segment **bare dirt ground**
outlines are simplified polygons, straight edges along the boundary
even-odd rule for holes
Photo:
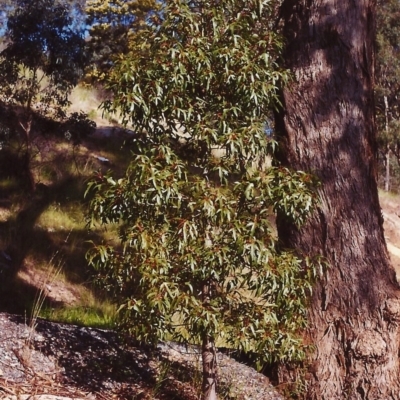
[[[380,201],[382,210],[382,214],[384,218],[384,224],[385,236],[389,253],[390,253],[392,264],[396,272],[397,278],[400,282],[400,198],[383,194],[380,197]]]

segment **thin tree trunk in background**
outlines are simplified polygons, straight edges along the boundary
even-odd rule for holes
[[[294,73],[294,80],[282,94],[283,107],[276,117],[276,128],[281,140],[280,162],[298,170],[310,171],[318,176],[322,185],[320,190],[321,204],[307,224],[299,230],[278,215],[278,233],[284,245],[295,249],[302,255],[323,255],[330,264],[327,276],[316,285],[309,312],[308,340],[316,346],[308,367],[306,399],[355,399],[400,399],[399,366],[399,351],[400,295],[385,243],[376,180],[375,153],[376,149],[373,92],[374,0],[341,1],[337,0],[284,0],[281,10],[283,30],[287,45],[284,57],[286,64]],[[282,368],[281,383],[289,378]]]
[[[36,188],[36,185],[31,163],[32,159],[32,152],[31,145],[32,147],[31,139],[32,117],[32,113],[29,113],[25,126],[21,121],[20,124],[24,131],[25,137],[25,152],[23,156],[23,163],[24,177],[27,184],[27,188],[32,192],[34,192]]]
[[[388,192],[389,192],[390,188],[390,155],[391,151],[388,145],[386,150],[385,157],[385,191]]]
[[[390,148],[388,144],[387,146],[385,158],[385,165],[386,169],[385,174],[385,191],[388,192],[390,188]],[[385,114],[385,127],[386,135],[388,138],[389,131],[388,110],[388,103],[387,96],[384,96]]]

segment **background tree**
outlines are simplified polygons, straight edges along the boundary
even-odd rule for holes
[[[0,39],[3,39],[5,31],[7,24],[8,16],[11,15],[17,6],[16,1],[12,0],[0,0]],[[66,5],[72,9],[74,13],[74,15],[78,20],[82,21],[82,17],[84,16],[84,7],[87,0],[56,0],[56,4],[62,4]],[[74,22],[75,25],[76,18]]]
[[[282,45],[274,31],[266,31],[264,22],[271,19],[272,2],[253,0],[218,0],[207,2],[167,1],[164,22],[146,38],[139,51],[122,59],[112,71],[108,84],[115,98],[104,106],[107,110],[120,113],[135,128],[137,148],[125,176],[119,179],[101,175],[88,186],[92,194],[91,215],[105,223],[121,223],[120,236],[122,248],[104,245],[95,246],[88,256],[99,272],[100,282],[113,293],[118,303],[122,327],[129,330],[139,341],[155,344],[160,338],[201,344],[203,365],[203,393],[206,400],[216,398],[216,364],[215,343],[220,342],[237,349],[256,352],[262,360],[299,360],[305,354],[299,332],[305,325],[304,312],[311,281],[317,273],[315,265],[278,248],[275,234],[270,222],[277,209],[295,224],[302,224],[316,200],[310,175],[266,166],[266,157],[271,154],[274,143],[268,141],[265,132],[266,113],[277,103],[278,85],[288,77],[275,63]]]
[[[385,166],[385,172],[384,187],[387,192],[390,188],[390,161],[391,155],[394,155],[398,163],[400,162],[400,99],[398,94],[400,90],[400,58],[399,54],[400,38],[400,6],[398,1],[394,0],[382,0],[378,2],[377,13],[377,34],[376,41],[377,45],[376,66],[376,80],[375,91],[376,95],[378,139],[379,147]]]
[[[24,168],[29,181],[30,188],[34,190],[35,184],[30,165],[33,136],[40,130],[35,124],[34,116],[38,114],[42,117],[60,118],[65,116],[64,111],[69,104],[68,95],[82,75],[85,64],[83,28],[80,32],[73,23],[73,15],[69,6],[65,2],[61,3],[54,0],[41,0],[37,1],[19,0],[13,5],[14,11],[7,17],[6,42],[6,47],[0,54],[0,98],[4,106],[13,107],[14,126],[22,137]]]
[[[397,398],[399,391],[399,331],[398,327],[400,306],[398,286],[386,249],[376,183],[376,145],[374,113],[373,78],[375,8],[374,1],[340,2],[332,0],[312,1],[305,4],[288,0],[282,4],[281,13],[284,33],[287,43],[284,55],[285,66],[293,71],[296,78],[290,87],[283,91],[281,112],[277,116],[277,130],[281,139],[280,159],[283,165],[315,173],[321,182],[320,193],[321,203],[311,219],[300,229],[281,218],[278,225],[279,236],[286,246],[295,249],[299,255],[323,254],[330,264],[328,276],[316,285],[309,313],[309,340],[317,347],[308,367],[308,399],[382,399]],[[285,381],[290,377],[283,373],[280,378]]]
[[[115,61],[122,55],[128,54],[132,49],[133,38],[139,32],[150,27],[148,25],[148,20],[150,16],[159,10],[159,2],[156,0],[88,0],[86,5],[87,23],[90,27],[90,37],[88,41],[88,51],[91,55],[91,61],[88,76],[98,82],[102,82],[106,79],[106,75],[113,66]]]
[[[1,0],[0,3],[0,35],[1,37],[4,33],[4,27],[6,26],[7,16],[9,11],[12,7],[12,1],[10,0]]]

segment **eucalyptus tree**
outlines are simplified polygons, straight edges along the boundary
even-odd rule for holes
[[[87,0],[85,10],[87,17],[86,21],[89,28],[89,37],[87,43],[87,50],[91,57],[91,61],[87,73],[89,80],[97,82],[103,82],[106,78],[108,72],[113,66],[115,61],[120,55],[125,55],[132,50],[133,39],[136,33],[149,28],[148,23],[148,18],[159,10],[160,6],[158,0]]]
[[[279,234],[284,244],[295,249],[299,255],[323,254],[330,265],[328,276],[319,281],[315,287],[309,313],[310,324],[309,339],[317,349],[308,362],[308,399],[395,399],[399,397],[399,376],[400,370],[399,349],[400,295],[385,243],[376,182],[376,136],[374,112],[374,83],[375,0],[363,0],[350,2],[331,0],[300,2],[285,0],[281,8],[282,26],[287,45],[284,54],[285,67],[290,68],[296,78],[289,87],[283,90],[281,111],[277,115],[277,131],[281,137],[280,158],[282,165],[312,172],[320,179],[320,203],[317,210],[301,229],[285,221],[278,224]],[[289,375],[282,370],[282,379],[286,382]]]
[[[6,25],[7,17],[9,10],[12,9],[12,1],[10,0],[1,0],[0,3],[0,36],[2,37],[4,34],[4,26]]]
[[[113,293],[118,304],[121,327],[129,330],[138,340],[153,344],[166,339],[201,345],[203,368],[203,399],[216,399],[216,343],[223,343],[234,348],[257,353],[262,361],[294,361],[302,359],[306,351],[300,333],[306,324],[305,311],[313,279],[318,275],[321,265],[318,259],[301,258],[279,246],[272,222],[277,211],[297,226],[301,225],[317,201],[314,189],[316,182],[311,175],[268,165],[267,157],[272,157],[276,144],[265,135],[265,117],[278,102],[278,89],[287,79],[289,75],[276,64],[283,45],[278,35],[265,27],[273,21],[274,2],[264,0],[217,0],[190,2],[183,0],[166,1],[162,24],[157,20],[153,32],[141,35],[135,52],[122,58],[111,71],[108,84],[114,98],[103,105],[106,110],[117,113],[134,126],[136,146],[130,166],[123,177],[99,174],[89,185],[91,217],[105,224],[119,222],[121,247],[96,243],[88,254],[89,261],[98,271],[100,283]]]
[[[32,144],[33,136],[38,133],[34,126],[34,115],[45,117],[57,118],[64,115],[65,108],[69,105],[68,96],[73,87],[77,84],[82,75],[85,64],[84,47],[85,43],[83,25],[75,26],[70,6],[66,3],[55,0],[18,0],[12,3],[12,9],[8,15],[5,36],[6,43],[5,47],[0,53],[0,99],[3,104],[14,111],[13,127],[19,132],[24,155],[24,168],[31,189],[35,188],[34,178],[31,170]]]

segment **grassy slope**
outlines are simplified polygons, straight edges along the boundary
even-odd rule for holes
[[[41,290],[46,299],[40,311],[41,315],[51,319],[95,326],[109,327],[113,322],[114,308],[106,298],[93,287],[93,272],[88,269],[85,258],[89,240],[112,240],[116,233],[97,228],[89,231],[85,221],[86,206],[84,195],[87,181],[96,170],[106,170],[110,168],[124,170],[129,159],[129,146],[123,144],[127,138],[120,135],[104,137],[95,134],[77,147],[55,133],[45,138],[39,137],[35,140],[36,153],[32,164],[38,187],[35,193],[27,193],[15,167],[18,162],[18,143],[9,143],[0,153],[0,252],[0,262],[4,262],[0,273],[0,311],[30,315],[38,294]],[[85,111],[100,125],[104,127],[107,123],[98,109],[99,100],[95,93],[79,87],[72,96],[73,103],[72,111]],[[96,157],[105,157],[111,161],[107,164],[102,164]],[[4,265],[11,265],[8,269]],[[12,260],[7,260],[8,255]]]
[[[77,146],[56,135],[37,139],[37,150],[33,164],[35,177],[40,184],[36,193],[28,195],[14,167],[17,145],[9,146],[0,151],[0,267],[2,262],[1,250],[12,254],[14,275],[9,283],[5,278],[9,271],[0,272],[0,311],[30,315],[40,292],[46,297],[39,314],[50,319],[93,326],[112,327],[115,309],[105,296],[95,290],[93,283],[93,272],[87,267],[85,256],[90,240],[103,241],[113,240],[116,232],[103,230],[99,227],[89,231],[85,222],[86,204],[84,198],[86,182],[95,171],[111,168],[123,172],[129,160],[129,146],[123,144],[127,138],[117,135],[107,136],[97,134]],[[394,266],[400,277],[400,219],[398,213],[399,196],[381,193],[381,201],[385,218],[385,231]],[[111,132],[116,122],[109,123],[98,109],[99,97],[95,92],[82,88],[77,88],[72,95],[72,111],[85,111],[99,126],[98,132]],[[111,160],[106,166],[95,157],[101,156]]]

